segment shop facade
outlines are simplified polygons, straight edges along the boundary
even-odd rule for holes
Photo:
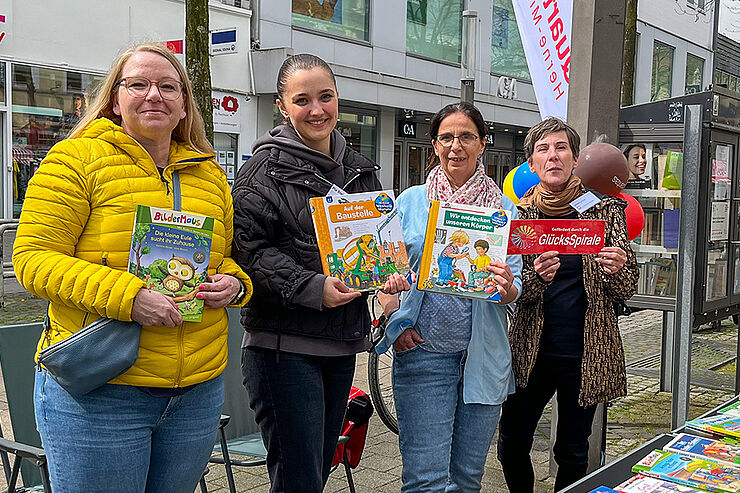
[[[482,112],[490,134],[483,160],[487,173],[500,184],[510,169],[524,161],[522,145],[526,130],[541,119],[526,64],[511,0],[408,0],[404,2],[380,2],[372,0],[342,0],[335,3],[312,0],[253,0],[253,45],[261,47],[254,54],[255,93],[258,99],[258,129],[261,134],[281,120],[274,110],[276,76],[283,59],[291,54],[305,52],[316,54],[328,62],[336,75],[340,101],[339,129],[348,140],[349,145],[379,163],[381,184],[398,192],[424,181],[432,148],[429,127],[430,117],[445,105],[460,100],[461,13],[463,9],[477,10],[479,21],[479,61],[476,75],[475,104]],[[360,133],[362,144],[358,144],[356,131]]]
[[[19,218],[28,182],[51,147],[69,134],[90,104],[97,88],[116,55],[128,46],[140,42],[163,42],[183,61],[184,2],[162,0],[125,2],[130,5],[101,3],[90,0],[73,0],[41,10],[30,2],[14,0],[0,7],[0,15],[6,20],[0,26],[4,34],[0,39],[0,159],[2,165],[0,197],[3,219]],[[256,136],[254,122],[256,118],[255,102],[249,95],[251,88],[249,66],[251,10],[217,3],[211,3],[211,29],[229,29],[236,31],[237,40],[234,52],[211,57],[216,157],[229,176],[234,175],[240,164],[248,157],[251,144]],[[97,29],[89,20],[89,11],[106,20],[105,29]],[[54,43],[46,43],[36,35],[40,32],[56,32]],[[61,25],[68,26],[64,31],[57,28]]]

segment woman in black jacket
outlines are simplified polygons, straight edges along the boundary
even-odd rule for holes
[[[380,167],[347,146],[343,137],[335,128],[338,116],[336,81],[330,67],[318,57],[303,54],[287,58],[279,71],[277,85],[277,103],[286,123],[278,126],[253,143],[253,156],[239,172],[233,189],[235,227],[233,256],[254,281],[254,292],[251,303],[242,310],[242,323],[246,330],[243,342],[242,367],[245,385],[268,451],[267,464],[273,492],[321,492],[326,482],[341,426],[354,373],[356,353],[367,350],[370,322],[365,295],[350,289],[339,279],[323,275],[317,242],[308,204],[311,197],[325,196],[334,185],[349,193],[379,190],[380,184],[374,172]]]

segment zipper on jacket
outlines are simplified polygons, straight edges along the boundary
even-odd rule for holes
[[[362,170],[361,169],[357,169],[357,174],[350,178],[344,185],[344,187],[346,187],[355,180],[361,176],[362,172]]]
[[[165,184],[166,188],[166,193],[169,197],[170,193],[169,181],[165,179],[163,175],[161,175],[161,181]]]
[[[178,342],[177,340],[178,348],[178,364],[177,371],[174,383],[174,387],[177,388],[181,387],[181,377],[184,364],[184,321],[183,324],[179,327],[178,332]]]

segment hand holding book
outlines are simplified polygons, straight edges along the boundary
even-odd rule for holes
[[[505,262],[499,261],[492,261],[486,268],[488,272],[492,273],[496,282],[496,288],[501,296],[501,303],[509,303],[515,299],[518,291],[514,283],[514,276],[509,266]]]
[[[138,322],[144,326],[164,326],[172,328],[182,324],[182,316],[179,312],[176,304],[172,298],[147,288],[141,288],[135,298],[131,315],[132,320]]]
[[[235,297],[241,288],[241,281],[234,276],[223,274],[217,274],[207,277],[207,282],[200,284],[198,288],[199,291],[195,298],[203,300],[205,305],[214,308],[222,308],[228,305]]]

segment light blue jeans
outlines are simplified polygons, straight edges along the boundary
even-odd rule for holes
[[[193,493],[204,470],[214,446],[224,394],[223,378],[219,377],[200,384],[181,396],[171,397],[153,397],[132,386],[107,384],[82,397],[74,398],[62,388],[44,370],[36,373],[34,396],[36,422],[48,460],[51,482],[54,493],[104,492],[109,493]]]
[[[407,351],[396,353],[393,364],[394,392],[399,428],[399,440],[403,463],[402,476],[402,493],[419,492],[480,492],[483,473],[488,451],[499,420],[501,405],[465,404],[463,400],[463,373],[466,351],[454,353],[431,353],[418,346]]]

